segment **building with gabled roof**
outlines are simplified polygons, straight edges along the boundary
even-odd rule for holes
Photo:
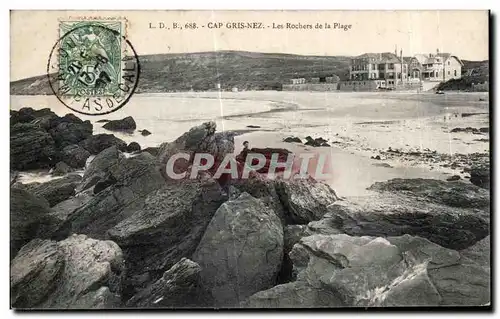
[[[441,53],[437,49],[435,54],[417,54],[410,60],[409,67],[409,79],[420,79],[424,81],[440,82],[461,78],[463,62],[456,56],[449,53]]]
[[[351,60],[350,73],[350,81],[360,81],[363,85],[374,86],[370,83],[366,85],[367,81],[375,81],[376,88],[393,88],[406,82],[408,72],[407,65],[404,61],[401,50],[399,57],[396,53],[385,52],[383,53],[365,53],[355,57]]]

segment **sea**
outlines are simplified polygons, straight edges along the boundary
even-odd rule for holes
[[[75,114],[83,120],[89,120],[93,123],[94,134],[112,133],[127,142],[138,142],[142,148],[157,146],[164,142],[171,142],[194,126],[209,121],[215,121],[218,131],[237,131],[240,135],[235,138],[235,152],[239,153],[243,141],[248,139],[252,147],[285,147],[293,151],[330,152],[336,176],[327,182],[342,195],[353,196],[367,193],[366,188],[374,182],[399,177],[447,178],[446,174],[427,167],[413,167],[403,164],[392,163],[387,167],[375,166],[371,157],[376,151],[389,148],[410,150],[415,149],[430,149],[442,153],[460,153],[489,152],[488,143],[477,142],[478,138],[469,134],[450,134],[451,128],[464,126],[489,127],[489,106],[487,93],[452,93],[441,95],[430,93],[414,93],[304,92],[258,91],[254,92],[197,92],[142,94],[135,94],[127,104],[115,112],[99,116]],[[10,107],[14,111],[24,107],[49,108],[60,116],[73,112],[53,96],[48,95],[30,96],[11,96]],[[137,123],[137,130],[132,133],[111,132],[101,127],[104,123],[97,121],[120,119],[131,115]],[[313,149],[281,141],[288,136],[297,136],[303,140],[308,136],[322,137],[330,141],[331,148]],[[48,181],[53,177],[44,170],[21,172],[20,179],[23,183]],[[138,130],[149,130],[152,135],[144,136]]]

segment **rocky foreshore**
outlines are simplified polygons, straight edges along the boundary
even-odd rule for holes
[[[215,123],[208,122],[193,128],[174,141],[140,151],[140,145],[127,144],[111,134],[92,135],[92,124],[71,114],[61,117],[48,110],[23,109],[11,112],[11,266],[11,306],[19,309],[172,308],[285,308],[415,306],[477,306],[490,304],[490,217],[489,162],[480,164],[471,175],[471,183],[460,180],[448,182],[430,179],[394,179],[373,184],[370,196],[341,198],[326,184],[311,179],[270,180],[255,171],[248,179],[232,180],[227,193],[209,171],[197,179],[169,180],[164,177],[164,166],[169,157],[180,151],[190,154],[211,153],[217,160],[234,151],[234,134],[216,132]],[[60,161],[72,168],[86,168],[82,176],[70,172],[62,177],[45,183],[22,184],[16,181],[16,171],[31,169],[53,169]],[[127,150],[135,152],[133,156],[124,156]],[[96,156],[86,165],[91,154]]]

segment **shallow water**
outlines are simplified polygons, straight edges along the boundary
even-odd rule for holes
[[[132,134],[112,132],[127,142],[137,141],[143,147],[156,146],[165,141],[171,141],[192,127],[206,121],[215,121],[219,130],[245,130],[247,125],[257,125],[268,131],[299,130],[309,127],[321,127],[320,132],[333,124],[337,125],[339,120],[347,126],[351,126],[360,121],[379,120],[423,120],[458,110],[465,112],[483,111],[488,113],[488,102],[479,103],[477,94],[446,95],[437,97],[431,94],[396,94],[366,93],[305,92],[286,92],[264,91],[260,92],[243,92],[235,93],[229,92],[183,93],[148,94],[134,95],[129,103],[116,112],[100,116],[92,116],[77,114],[81,119],[93,121],[95,133],[112,133],[102,128],[103,123],[95,122],[104,119],[120,119],[131,115],[137,123],[137,130]],[[49,107],[60,116],[71,112],[53,96],[11,96],[11,109],[15,110],[27,106],[35,108]],[[137,131],[144,129],[151,131],[152,135],[144,137]]]
[[[269,111],[272,109],[272,103],[268,102],[255,103],[254,101],[245,101],[226,99],[221,100],[209,98],[198,99],[177,97],[166,97],[162,95],[135,95],[129,103],[119,110],[110,114],[99,116],[92,116],[80,114],[75,115],[84,120],[90,120],[94,126],[94,134],[105,133],[112,133],[129,143],[136,140],[142,147],[156,146],[166,141],[171,141],[192,127],[207,121],[215,121],[219,130],[236,129],[234,126],[226,127],[223,117],[245,113],[253,113]],[[72,112],[58,101],[54,96],[11,96],[11,109],[16,110],[26,106],[37,108],[48,107],[60,116]],[[99,120],[106,119],[112,120],[124,118],[131,115],[135,120],[137,125],[137,130],[131,134],[119,132],[112,132],[102,128],[105,123],[95,123]],[[146,137],[142,136],[138,130],[146,129],[153,134]]]
[[[279,133],[261,132],[255,132],[234,138],[237,146],[236,152],[240,152],[242,141],[249,141],[251,147],[257,147],[264,143],[269,147],[278,148],[286,148],[294,153],[311,152],[318,154],[328,154],[329,168],[325,168],[322,172],[331,173],[332,177],[322,181],[330,185],[336,191],[338,196],[360,196],[372,193],[366,189],[374,183],[388,180],[394,178],[422,178],[445,179],[448,175],[422,167],[386,167],[374,166],[381,162],[334,147],[305,147],[299,144],[281,142],[284,136]]]
[[[216,121],[218,131],[230,130],[257,131],[237,138],[237,153],[243,140],[251,140],[251,147],[283,147],[292,148],[291,144],[282,145],[281,140],[284,136],[294,135],[303,138],[308,135],[315,137],[321,136],[331,141],[343,138],[352,142],[352,150],[347,151],[333,147],[328,151],[335,153],[334,168],[337,176],[329,182],[344,196],[361,194],[374,182],[396,177],[421,177],[444,178],[442,174],[425,168],[405,167],[375,167],[369,157],[350,153],[361,150],[396,148],[407,149],[421,149],[428,148],[443,153],[463,153],[488,152],[489,144],[477,141],[480,136],[462,133],[449,134],[453,127],[483,127],[489,125],[488,102],[480,102],[479,98],[487,98],[487,93],[464,93],[439,95],[427,94],[398,93],[281,92],[263,91],[259,92],[222,92],[147,94],[133,96],[129,103],[116,112],[102,116],[76,115],[85,120],[90,120],[94,126],[94,134],[111,132],[128,143],[135,141],[145,148],[174,140],[192,127],[207,121]],[[60,116],[71,112],[53,96],[11,96],[11,110],[27,106],[38,108],[49,107]],[[95,123],[102,119],[120,119],[131,115],[137,123],[137,130],[132,134],[108,131],[102,128],[103,123]],[[22,180],[45,180],[44,173],[22,174]],[[462,117],[457,115],[468,112],[484,114],[478,116]],[[151,131],[152,135],[142,136],[139,131],[143,129]],[[250,124],[261,128],[247,128]]]

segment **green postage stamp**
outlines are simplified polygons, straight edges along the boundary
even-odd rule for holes
[[[61,102],[74,111],[90,115],[106,114],[117,110],[127,103],[137,87],[140,69],[139,61],[132,45],[126,38],[126,20],[93,20],[80,20],[60,21],[59,28],[59,39],[51,53],[48,68],[48,76],[53,92]]]

